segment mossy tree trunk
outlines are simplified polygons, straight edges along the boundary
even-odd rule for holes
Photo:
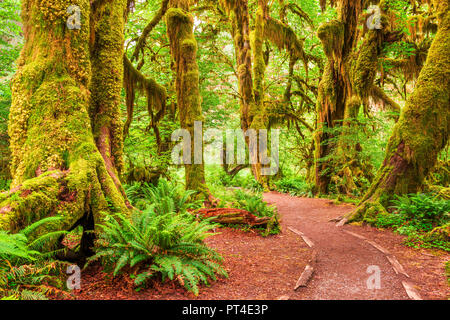
[[[120,0],[109,3],[100,1],[100,7],[93,6],[91,24],[91,58],[92,74],[90,86],[91,98],[89,113],[91,118],[94,137],[97,146],[104,160],[108,172],[119,190],[125,195],[119,179],[124,170],[123,149],[123,127],[120,110],[120,97],[123,84],[124,29],[125,23],[124,15],[126,11],[127,1]]]
[[[421,71],[415,88],[402,111],[400,118],[388,143],[385,159],[371,187],[363,199],[358,209],[349,216],[348,220],[371,220],[378,213],[383,212],[394,195],[413,193],[421,190],[425,178],[436,163],[438,154],[447,144],[450,125],[450,9],[449,0],[435,1],[435,9],[438,13],[439,27],[430,49],[424,66]]]
[[[326,23],[321,26],[318,31],[318,36],[323,43],[324,51],[327,57],[327,61],[318,90],[317,107],[317,129],[314,136],[315,144],[315,182],[318,193],[327,193],[331,178],[331,166],[329,157],[335,150],[336,146],[331,142],[334,137],[332,131],[335,126],[339,126],[344,117],[347,98],[351,95],[351,84],[350,86],[348,59],[356,41],[356,22],[354,19],[358,19],[361,8],[361,1],[348,2],[343,0],[339,4],[338,19]]]
[[[248,4],[248,0],[222,0],[222,5],[226,8],[232,24],[231,31],[234,42],[238,72],[238,83],[240,99],[240,111],[241,129],[245,132],[251,129],[258,130],[267,128],[267,117],[264,107],[264,83],[266,66],[263,49],[265,21],[267,14],[267,0],[258,0],[258,9],[255,21],[255,28],[252,32],[250,29],[250,20]],[[267,180],[262,174],[262,166],[259,153],[259,147],[256,152],[250,152],[251,168],[255,179],[259,182],[267,189]],[[250,139],[246,135],[246,144],[250,147]]]
[[[12,156],[11,169],[13,180],[11,190],[0,195],[0,229],[16,231],[31,223],[47,216],[61,215],[61,221],[47,228],[53,230],[70,229],[79,221],[101,222],[103,215],[113,209],[128,213],[129,207],[118,178],[121,165],[121,139],[117,104],[122,82],[122,49],[125,1],[102,2],[102,7],[96,7],[97,1],[92,4],[86,0],[56,1],[23,0],[22,5],[22,15],[25,43],[18,62],[18,69],[12,83],[12,101],[9,123]],[[69,29],[66,24],[69,15],[66,11],[70,5],[79,6],[81,15],[81,29]]]
[[[314,136],[315,144],[315,175],[316,193],[325,194],[329,192],[330,183],[334,183],[337,187],[337,192],[348,194],[361,186],[356,184],[360,176],[371,177],[366,174],[368,164],[366,160],[360,158],[360,145],[351,141],[349,137],[354,129],[354,121],[363,105],[367,111],[369,97],[376,94],[378,99],[387,100],[381,89],[375,90],[374,82],[378,66],[377,61],[384,38],[390,35],[390,31],[385,24],[382,29],[367,30],[361,45],[358,50],[357,45],[360,35],[358,24],[363,10],[368,1],[362,0],[355,1],[341,0],[337,2],[338,18],[324,24],[318,29],[318,36],[322,42],[327,57],[327,61],[318,91],[316,131]]]
[[[186,189],[197,191],[207,199],[211,198],[206,185],[203,158],[203,150],[196,150],[194,138],[194,129],[196,121],[203,122],[202,109],[202,100],[199,87],[199,71],[197,61],[197,43],[193,31],[194,21],[192,16],[189,12],[188,1],[179,1],[175,0],[170,2],[171,7],[166,14],[167,31],[170,42],[171,54],[174,61],[174,70],[176,74],[176,88],[179,113],[181,127],[189,131],[191,135],[191,164],[185,164],[185,173]],[[202,163],[194,163],[196,162],[195,152],[201,152]]]

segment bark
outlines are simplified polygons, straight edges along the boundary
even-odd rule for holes
[[[111,52],[112,48],[122,50],[118,43],[123,39],[123,20],[126,1],[105,2],[100,8],[86,0],[64,1],[49,0],[45,1],[27,0],[21,2],[25,44],[18,62],[18,69],[12,83],[12,101],[9,123],[12,156],[11,171],[13,176],[12,189],[0,195],[0,229],[17,231],[29,224],[47,216],[60,215],[62,220],[47,227],[47,231],[69,229],[81,220],[99,223],[106,212],[117,210],[127,213],[129,209],[118,179],[121,149],[116,133],[121,131],[117,116],[117,99],[122,84],[121,71],[122,57],[119,53]],[[66,28],[67,15],[66,10],[69,5],[77,5],[81,10],[81,26],[79,30]],[[101,76],[105,71],[108,75],[102,84]],[[96,84],[109,91],[100,96],[101,89]],[[107,35],[106,30],[111,31],[111,38]],[[94,61],[100,65],[91,66]]]
[[[407,101],[388,144],[385,159],[372,185],[359,206],[347,219],[351,220],[370,220],[377,214],[384,211],[394,195],[413,193],[421,190],[425,178],[436,163],[438,154],[447,144],[450,125],[450,115],[449,111],[450,101],[450,8],[448,0],[435,1],[439,19],[439,27],[430,49],[424,66],[420,73],[415,89]]]

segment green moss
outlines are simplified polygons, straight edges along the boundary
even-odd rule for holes
[[[352,83],[356,94],[364,101],[366,101],[368,97],[376,76],[378,61],[378,55],[380,43],[380,32],[376,30],[373,30],[368,32],[365,39],[362,44],[352,69]]]

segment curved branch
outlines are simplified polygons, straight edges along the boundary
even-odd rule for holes
[[[140,52],[142,51],[145,45],[146,41],[147,38],[149,34],[153,29],[161,20],[163,16],[164,16],[168,9],[169,0],[163,0],[160,9],[149,23],[144,29],[140,37],[139,38],[134,51],[131,58],[131,61],[137,60],[139,57]]]

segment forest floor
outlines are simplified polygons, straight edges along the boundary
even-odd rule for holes
[[[403,243],[405,237],[387,230],[349,225],[338,227],[331,220],[343,215],[354,208],[349,205],[335,205],[331,200],[300,198],[274,192],[265,194],[264,199],[277,207],[282,219],[282,232],[277,236],[262,237],[255,232],[246,232],[229,228],[217,229],[218,234],[206,240],[209,245],[221,253],[225,259],[224,265],[229,274],[229,279],[220,279],[209,287],[202,286],[198,297],[193,296],[175,283],[154,281],[149,287],[138,292],[133,288],[132,281],[128,276],[121,276],[113,279],[98,266],[93,266],[82,272],[82,289],[74,292],[75,299],[143,299],[147,300],[186,299],[222,300],[247,299],[263,300],[288,299],[293,300],[352,299],[409,299],[402,282],[407,282],[422,299],[450,299],[450,292],[444,269],[444,262],[450,260],[450,254],[440,250],[418,249],[406,247]],[[372,274],[367,273],[369,266],[377,266],[380,272],[380,289],[368,289],[367,281]],[[306,287],[294,288],[307,263],[314,267],[313,275]],[[387,257],[395,257],[408,276],[396,272]],[[302,233],[308,243],[298,233]]]

